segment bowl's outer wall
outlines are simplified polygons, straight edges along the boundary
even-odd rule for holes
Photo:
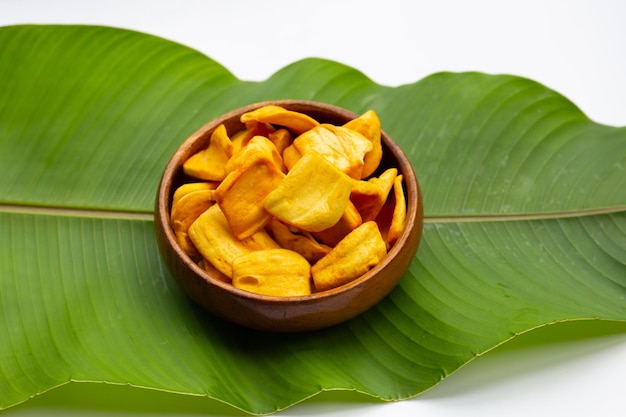
[[[188,138],[175,153],[166,167],[158,189],[155,211],[155,230],[159,249],[166,266],[177,283],[190,298],[210,312],[237,324],[260,330],[279,332],[307,331],[331,326],[352,318],[370,308],[383,298],[396,286],[411,263],[419,245],[423,224],[423,207],[420,188],[412,168],[402,151],[383,131],[382,138],[384,157],[379,170],[394,165],[403,176],[406,189],[407,207],[407,227],[384,260],[366,274],[354,281],[341,287],[306,297],[285,298],[262,296],[237,289],[217,278],[220,273],[213,268],[203,270],[181,250],[170,225],[170,206],[174,190],[184,182],[189,181],[182,172],[182,163],[190,156],[208,145],[212,131],[221,124],[225,125],[230,136],[244,127],[238,119],[241,114],[267,104],[279,105],[288,109],[305,113],[319,121],[339,125],[359,116],[351,112],[325,103],[296,100],[281,100],[254,104],[228,113],[206,124]]]

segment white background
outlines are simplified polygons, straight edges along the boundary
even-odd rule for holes
[[[512,74],[532,78],[565,95],[597,122],[619,126],[626,126],[626,2],[617,0],[567,1],[532,0],[514,1],[473,1],[325,0],[299,2],[291,0],[221,1],[179,0],[118,0],[96,1],[64,0],[0,0],[0,26],[29,23],[76,23],[115,26],[154,34],[190,46],[213,58],[243,80],[260,81],[294,61],[311,56],[335,60],[358,69],[378,83],[391,86],[412,83],[432,73],[442,71],[476,71]],[[545,329],[526,335],[472,362],[423,395],[402,402],[382,403],[357,395],[327,393],[281,412],[280,416],[385,416],[405,414],[434,417],[453,416],[622,416],[626,387],[626,325],[591,326],[578,324]],[[103,386],[84,390],[65,386],[3,412],[8,416],[37,415],[120,415],[140,413],[145,416],[241,414],[207,400],[172,398],[172,406],[156,409],[148,404],[152,394]],[[91,398],[81,402],[80,395]],[[98,396],[108,398],[98,403]]]

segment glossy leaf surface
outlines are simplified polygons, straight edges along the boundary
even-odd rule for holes
[[[353,389],[387,400],[413,397],[436,384],[467,362],[522,332],[554,322],[585,319],[626,321],[626,129],[595,124],[563,96],[531,80],[505,75],[439,73],[398,89],[377,85],[360,72],[339,63],[316,59],[299,60],[261,83],[240,81],[216,62],[184,46],[144,34],[110,28],[83,26],[18,26],[0,28],[0,362],[0,408],[9,407],[68,381],[103,381],[215,398],[251,413],[272,413],[326,389]],[[422,187],[427,222],[419,252],[398,288],[379,305],[348,323],[318,332],[290,335],[273,335],[241,329],[206,314],[187,300],[162,265],[155,244],[151,217],[157,184],[168,158],[187,136],[214,117],[245,104],[279,98],[310,99],[340,105],[358,113],[374,108],[384,127],[409,156]]]

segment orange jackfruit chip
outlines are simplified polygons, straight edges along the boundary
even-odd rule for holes
[[[240,151],[248,142],[250,138],[248,129],[244,129],[233,134],[231,138],[231,142],[233,146],[233,155]],[[245,140],[245,145],[244,143]]]
[[[271,125],[254,121],[245,124],[246,128],[237,132],[231,136],[231,140],[233,147],[233,155],[238,152],[247,145],[252,138],[256,136],[260,136],[269,137],[275,130]]]
[[[215,194],[217,202],[226,218],[234,235],[240,239],[247,238],[262,229],[271,220],[271,214],[265,210],[263,203],[267,195],[278,187],[285,175],[275,163],[273,157],[273,153],[278,155],[273,144],[264,137],[256,136],[251,141],[239,154],[246,154],[241,160],[216,189]],[[266,143],[272,148],[273,152],[261,146],[255,148],[252,144],[255,140],[260,143]]]
[[[275,146],[279,154],[282,155],[284,151],[287,147],[291,145],[293,138],[291,133],[286,129],[283,128],[268,134],[268,138]]]
[[[402,186],[403,176],[399,174],[395,179],[393,188],[395,201],[392,220],[390,226],[387,238],[388,245],[391,245],[396,242],[404,230],[406,223],[406,200]]]
[[[358,117],[344,124],[343,126],[360,133],[372,143],[372,149],[364,155],[364,164],[361,178],[365,178],[373,174],[379,165],[382,158],[381,129],[380,121],[376,113],[373,110],[369,110]]]
[[[314,119],[303,113],[292,111],[279,106],[272,105],[268,105],[243,114],[240,119],[243,123],[254,121],[282,126],[290,130],[295,134],[298,135],[320,124]]]
[[[291,170],[293,167],[302,156],[296,147],[292,144],[285,148],[282,154],[284,165],[286,166],[287,170]]]
[[[374,220],[387,199],[393,186],[397,173],[397,168],[389,168],[382,173],[379,177],[373,177],[366,181],[362,180],[354,181],[350,199],[354,204],[361,215],[364,222]]]
[[[225,172],[228,174],[243,165],[250,164],[262,159],[275,164],[281,171],[286,172],[282,158],[276,147],[268,138],[261,136],[255,136],[249,140],[247,145],[242,148],[229,159],[225,166]]]
[[[281,247],[295,251],[307,259],[310,263],[314,263],[331,251],[331,247],[317,242],[309,232],[296,230],[295,231],[287,225],[275,218],[273,218],[266,227],[270,234]]]
[[[311,271],[315,288],[319,291],[331,289],[352,281],[365,273],[380,262],[386,255],[387,249],[378,227],[374,220],[362,224],[352,231],[343,239],[324,257],[311,267]]]
[[[288,173],[275,190],[268,194],[264,202],[264,206],[269,213],[288,224],[304,230],[312,232],[324,230],[335,224],[341,217],[348,202],[352,185],[352,180],[315,152],[309,152],[300,159]]]
[[[265,295],[286,297],[311,295],[310,270],[310,265],[306,259],[296,252],[286,249],[269,249],[249,253],[238,257],[233,260],[232,267],[233,273],[232,282],[235,287],[251,292]]]
[[[199,179],[211,181],[219,181],[223,180],[226,174],[224,169],[233,152],[233,146],[224,125],[219,125],[212,133],[209,144],[207,148],[194,154],[183,163],[183,171],[188,175]]]
[[[388,249],[395,243],[400,236],[406,225],[406,199],[402,185],[403,179],[403,175],[399,175],[394,179],[393,191],[378,214],[376,220],[384,240],[387,244]]]

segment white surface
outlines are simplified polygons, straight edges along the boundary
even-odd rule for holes
[[[340,61],[361,71],[378,83],[393,86],[414,82],[434,72],[475,70],[490,73],[508,73],[532,78],[564,94],[594,120],[611,125],[626,126],[626,2],[602,0],[584,1],[476,1],[322,0],[302,2],[283,0],[244,1],[158,0],[118,0],[96,1],[66,0],[0,0],[0,25],[31,23],[67,23],[98,24],[132,29],[157,35],[188,45],[212,57],[243,80],[263,80],[284,66],[305,57],[320,57]],[[362,401],[336,401],[331,394],[320,400],[307,401],[285,411],[279,415],[360,416],[418,415],[423,416],[487,416],[504,414],[508,416],[621,416],[626,383],[626,335],[623,331],[595,338],[527,346],[516,349],[492,352],[468,365],[425,394],[414,399],[393,403]],[[47,404],[43,395],[33,407],[27,404],[7,410],[5,415],[104,415],[101,411]],[[148,415],[176,415],[172,410],[152,411]],[[114,415],[125,414],[122,407]],[[184,415],[195,414],[189,408]]]

